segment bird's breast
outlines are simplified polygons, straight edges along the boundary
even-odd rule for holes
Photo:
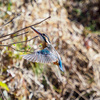
[[[52,62],[54,63],[52,64],[59,65],[58,61],[54,62]]]
[[[47,48],[47,43],[45,42],[43,42],[42,47],[43,50],[46,46]]]

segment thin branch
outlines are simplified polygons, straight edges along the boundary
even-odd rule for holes
[[[20,13],[18,16],[17,14],[17,16],[12,18],[11,20],[4,24],[0,27],[1,28],[13,21],[14,19],[21,15]]]
[[[10,45],[21,43],[30,41],[38,37],[39,36],[36,36],[26,41],[16,42],[6,45],[1,45],[0,43],[0,46],[12,46]]]
[[[80,92],[76,90],[74,90],[78,95],[79,93],[79,96],[83,98],[85,100],[89,100],[84,96],[82,95],[80,96]]]
[[[23,33],[22,33],[12,37],[12,38],[11,37],[9,38],[4,39],[0,41],[1,42],[5,41],[9,39],[11,39],[21,35],[26,34],[30,31],[28,31]]]
[[[26,27],[21,29],[9,34],[2,36],[0,36],[0,38],[2,38],[16,33],[25,29],[29,28],[29,27],[37,25],[50,18],[52,17],[50,16],[41,21],[37,23]]]
[[[0,88],[0,93],[2,94],[2,98],[6,100],[8,99],[3,95],[3,94]]]

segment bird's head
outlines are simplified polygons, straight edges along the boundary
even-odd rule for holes
[[[38,32],[36,29],[31,26],[32,29],[40,36],[41,40],[49,44],[50,44],[50,40],[48,36],[46,34]]]

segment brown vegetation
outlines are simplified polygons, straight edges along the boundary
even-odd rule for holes
[[[83,25],[83,23],[75,22],[78,17],[73,16],[73,12],[70,12],[69,1],[63,0],[42,0],[34,1],[30,2],[29,0],[13,0],[10,2],[6,1],[0,3],[0,14],[1,12],[0,19],[0,75],[0,81],[6,83],[10,91],[6,91],[3,87],[0,87],[0,100],[37,100],[64,100],[91,100],[100,99],[100,34],[95,34],[91,31],[86,29]],[[63,66],[65,72],[63,74],[54,64],[46,64],[34,63],[24,60],[21,55],[29,53],[41,48],[41,40],[38,38],[27,41],[37,35],[30,29],[32,28],[27,28],[21,31],[17,32],[16,31],[34,24],[39,22],[48,17],[48,15],[52,17],[40,24],[33,26],[41,32],[46,33],[49,37],[53,45],[59,53],[61,55]],[[1,26],[11,20],[12,19],[14,20],[5,26]],[[26,41],[21,43],[13,44],[11,43],[18,42],[22,41]],[[21,15],[14,19],[13,18],[19,14]],[[85,22],[88,23],[88,20],[83,21],[86,26]],[[69,0],[74,4],[73,0]],[[69,20],[72,18],[74,19],[73,21]],[[89,20],[93,20],[90,17]],[[23,35],[19,35],[23,33]],[[5,37],[5,35],[9,35]]]

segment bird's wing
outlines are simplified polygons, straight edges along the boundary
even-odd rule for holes
[[[51,52],[47,49],[49,48],[43,48],[45,49],[32,53],[34,54],[23,55],[23,58],[30,61],[34,62],[47,63],[56,62],[57,61],[57,57]]]

